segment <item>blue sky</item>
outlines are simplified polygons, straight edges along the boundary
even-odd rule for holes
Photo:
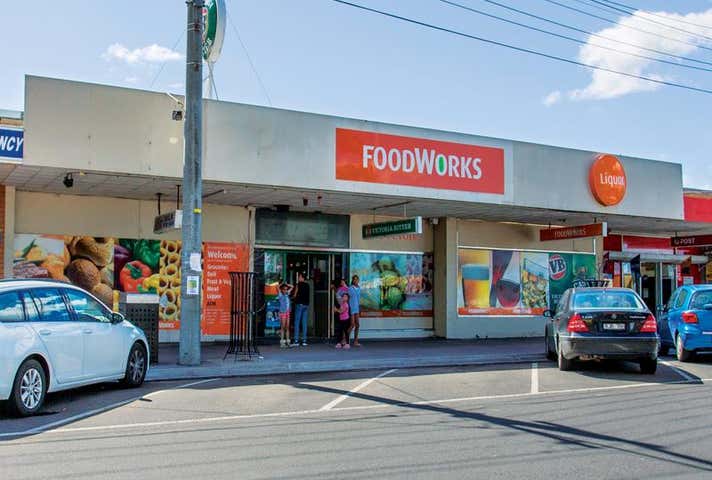
[[[264,86],[263,90],[229,21],[225,45],[215,73],[219,99],[412,125],[657,159],[684,164],[685,186],[712,189],[712,96],[664,86],[653,90],[641,82],[623,82],[605,74],[592,83],[591,70],[534,57],[356,10],[327,0],[226,0],[232,22],[237,28]],[[5,15],[0,82],[0,108],[22,110],[25,73],[162,91],[183,92],[185,37],[185,3],[180,0],[154,0],[134,5],[126,2],[76,0],[70,6],[56,1],[13,2],[0,0]],[[457,9],[434,0],[352,0],[359,3],[461,31],[570,58],[635,71],[669,81],[712,89],[712,73],[654,64],[549,37]],[[609,28],[605,35],[712,62],[712,51],[664,40],[573,12],[542,0],[499,0],[500,2],[594,32]],[[684,15],[683,20],[712,26],[712,0],[618,0],[646,11]],[[559,0],[570,5],[623,22],[692,42],[700,39],[647,22],[583,5],[591,0]],[[495,14],[587,40],[584,36],[508,12],[482,0],[455,0],[460,3]],[[671,23],[712,37],[712,31]]]

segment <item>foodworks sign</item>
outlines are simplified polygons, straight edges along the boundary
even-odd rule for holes
[[[354,130],[336,128],[336,179],[411,186],[485,193],[504,194],[504,149],[500,148],[464,144]]]
[[[21,162],[23,157],[24,143],[24,133],[22,129],[6,128],[0,128],[0,159],[7,161]]]

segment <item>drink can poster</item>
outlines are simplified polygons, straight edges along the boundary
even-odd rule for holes
[[[549,273],[550,277],[549,288],[550,299],[549,304],[553,307],[557,305],[566,289],[571,288],[575,280],[583,280],[596,278],[596,263],[595,256],[591,254],[551,253],[549,256]]]

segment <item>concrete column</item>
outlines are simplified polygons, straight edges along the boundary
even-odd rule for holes
[[[3,204],[2,248],[3,266],[2,278],[9,278],[14,274],[12,269],[14,257],[15,216],[15,186],[4,186]]]
[[[448,338],[448,325],[457,320],[457,220],[453,218],[441,218],[438,223],[433,229],[434,273],[434,331],[436,336]]]

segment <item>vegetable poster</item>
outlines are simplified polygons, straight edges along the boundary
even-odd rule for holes
[[[229,272],[245,272],[249,270],[249,248],[248,244],[204,242],[203,247],[203,268],[204,272],[203,315],[201,326],[201,333],[207,335],[229,335],[231,320],[231,283]]]
[[[351,253],[350,258],[350,271],[352,275],[358,275],[360,279],[361,294],[360,305],[362,317],[431,317],[433,313],[432,306],[433,260],[432,254],[360,253]]]

